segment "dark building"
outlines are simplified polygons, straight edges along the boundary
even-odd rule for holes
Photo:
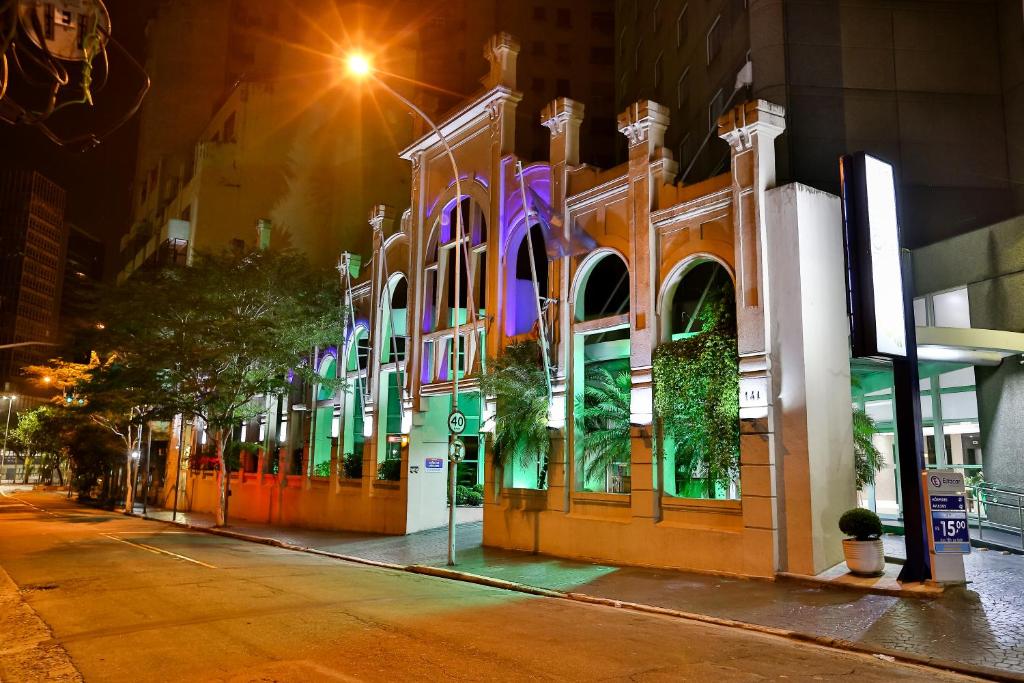
[[[797,181],[838,194],[838,156],[861,149],[894,163],[900,176],[904,234],[907,246],[916,247],[989,224],[1024,211],[1024,141],[1019,122],[1024,120],[1024,34],[1020,2],[1005,0],[917,0],[897,3],[867,0],[616,0],[616,98],[619,110],[638,99],[652,99],[671,108],[671,121],[665,144],[674,152],[689,183],[721,171],[728,162],[727,146],[712,133],[716,117],[730,105],[751,98],[763,98],[786,107],[787,130],[777,141],[780,182]],[[740,73],[749,60],[749,78]]]
[[[64,219],[65,191],[39,173],[28,171],[2,171],[0,175],[0,345],[28,342],[58,343],[60,304],[68,237]],[[22,367],[44,361],[52,355],[52,349],[45,345],[31,345],[0,351],[0,388],[10,382],[11,388],[23,393],[27,388],[20,373]]]
[[[550,133],[539,124],[539,112],[547,103],[560,96],[570,97],[586,104],[586,114],[580,134],[588,143],[583,150],[585,161],[601,166],[612,166],[621,136],[616,129],[617,110],[610,96],[614,88],[614,0],[560,0],[556,2],[483,0],[456,0],[433,4],[426,30],[420,32],[419,79],[433,86],[466,95],[480,91],[480,52],[487,39],[497,32],[508,32],[521,42],[517,60],[518,86],[524,97],[517,107],[516,148],[519,154],[536,159],[547,158]],[[441,107],[456,105],[456,99],[439,97]]]
[[[97,285],[103,281],[105,244],[77,226],[69,222],[67,233],[67,247],[60,310],[60,326],[62,339],[66,341],[78,329],[91,322],[88,316],[90,306],[93,301]]]
[[[408,168],[397,153],[426,128],[389,95],[346,79],[343,57],[350,49],[368,53],[389,84],[438,117],[480,89],[481,53],[488,38],[501,30],[511,33],[522,43],[518,63],[523,98],[517,109],[517,151],[539,159],[548,153],[549,134],[538,122],[542,107],[557,96],[568,95],[587,102],[583,133],[592,135],[588,161],[609,165],[618,141],[612,92],[614,0],[565,0],[555,3],[473,0],[389,0],[379,3],[321,0],[286,3],[227,0],[178,0],[161,4],[149,27],[146,67],[154,84],[142,107],[130,229],[121,242],[120,280],[146,263],[164,261],[163,252],[171,248],[173,256],[255,241],[257,219],[272,219],[274,244],[296,247],[317,263],[333,262],[341,250],[365,251],[370,242],[366,211],[379,202],[401,207],[409,202]]]

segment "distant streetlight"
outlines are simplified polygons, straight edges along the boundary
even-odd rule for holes
[[[4,465],[6,462],[8,437],[12,406],[14,401],[18,398],[17,395],[11,394],[0,396],[0,398],[8,401],[8,407],[2,453],[0,451],[0,466]]]
[[[456,196],[455,209],[456,219],[454,259],[454,304],[457,309],[461,296],[461,259],[463,232],[463,223],[461,206],[462,196],[460,174],[455,157],[447,140],[435,122],[421,109],[382,80],[376,76],[377,72],[368,56],[360,52],[351,52],[345,59],[345,68],[349,76],[356,80],[369,80],[398,100],[427,123],[438,137],[451,164],[455,179]],[[455,434],[449,433],[449,519],[447,565],[455,565],[455,547],[454,532],[456,517],[456,476],[455,469],[457,465],[455,442]],[[459,362],[461,345],[460,328],[460,316],[457,310],[454,317],[452,342],[453,346],[452,355],[453,386],[451,404],[452,414],[458,409],[459,375]]]

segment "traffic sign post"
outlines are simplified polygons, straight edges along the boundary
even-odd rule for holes
[[[466,415],[457,409],[451,412],[448,418],[448,425],[450,433],[456,436],[460,435],[465,431],[467,424]]]
[[[961,584],[966,582],[963,555],[970,553],[970,542],[966,507],[964,475],[952,470],[930,470],[922,474],[928,501],[926,508],[928,519],[930,556],[933,580],[943,583]]]

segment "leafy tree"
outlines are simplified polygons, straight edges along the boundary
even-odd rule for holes
[[[36,465],[40,470],[41,478],[48,482],[52,481],[53,469],[63,466],[64,456],[60,436],[60,417],[56,410],[49,406],[41,406],[32,410],[19,413],[17,426],[10,431],[10,442],[22,451],[25,460],[23,480],[27,484],[33,465],[33,457],[37,459]]]
[[[585,457],[583,474],[585,482],[603,478],[609,466],[615,463],[629,463],[631,458],[630,415],[631,376],[629,370],[621,370],[613,373],[604,367],[599,366],[588,369],[583,396],[577,402],[575,413],[576,419],[582,423],[582,446]]]
[[[480,379],[482,391],[496,398],[496,416],[494,420],[494,434],[492,440],[495,464],[500,467],[513,462],[525,468],[540,463],[541,479],[539,486],[544,486],[543,476],[550,447],[547,419],[549,405],[539,346],[535,341],[507,347],[502,355],[489,361]]]
[[[661,345],[656,349],[654,363],[655,406],[664,434],[674,442],[677,476],[686,479],[705,479],[707,496],[713,498],[716,494],[716,484],[738,477],[739,456],[738,357],[736,335],[735,310],[732,288],[728,286],[718,290],[699,314],[700,331],[695,335]]]
[[[36,379],[38,385],[55,389],[53,403],[67,411],[79,411],[95,424],[111,433],[121,444],[126,474],[130,475],[134,466],[132,453],[141,449],[142,425],[146,420],[160,415],[161,407],[155,403],[156,387],[149,377],[131,378],[116,354],[111,354],[103,362],[94,350],[88,363],[78,363],[55,358],[47,364],[27,367],[25,372]],[[125,489],[125,508],[132,508],[134,489],[129,482]]]
[[[106,295],[100,319],[104,321],[103,348],[116,352],[117,362],[110,366],[111,387],[127,389],[138,405],[152,405],[201,420],[215,440],[221,487],[216,523],[226,524],[228,474],[225,452],[233,428],[263,411],[261,396],[284,393],[289,387],[289,374],[336,389],[341,382],[332,378],[317,378],[309,359],[313,349],[337,343],[344,335],[342,299],[335,273],[313,268],[304,257],[294,252],[265,251],[249,253],[196,254],[190,267],[157,271],[134,280]]]

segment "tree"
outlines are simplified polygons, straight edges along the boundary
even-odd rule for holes
[[[114,352],[102,362],[97,352],[92,351],[88,364],[53,358],[47,365],[30,366],[25,369],[26,374],[32,376],[40,386],[52,388],[58,392],[52,400],[55,405],[69,411],[79,411],[95,424],[111,433],[121,444],[125,460],[126,485],[125,490],[125,509],[132,510],[134,489],[131,481],[134,464],[133,454],[139,452],[141,446],[142,426],[145,421],[158,415],[163,408],[158,401],[156,385],[149,375],[131,376]]]
[[[539,470],[538,485],[543,488],[550,445],[547,422],[549,404],[539,346],[535,341],[507,347],[502,355],[489,361],[480,379],[482,392],[496,398],[496,411],[493,440],[495,464],[500,467],[512,462],[527,467],[536,464]]]
[[[599,365],[588,370],[583,396],[577,402],[575,415],[582,427],[582,447],[585,459],[583,474],[585,481],[591,481],[604,476],[609,466],[615,463],[629,463],[631,458],[630,416],[631,378],[629,370],[621,370],[614,373]]]
[[[304,257],[294,252],[265,251],[249,253],[195,254],[191,267],[151,272],[108,293],[101,308],[104,348],[116,353],[117,361],[100,373],[108,382],[107,387],[126,389],[138,405],[149,405],[203,420],[217,447],[220,493],[216,523],[225,525],[229,479],[224,450],[234,427],[264,410],[257,397],[288,391],[290,377],[298,377],[337,389],[342,381],[316,377],[310,352],[337,343],[344,335],[344,314],[338,280],[331,271],[314,269]]]
[[[41,478],[52,481],[52,470],[62,464],[62,446],[60,438],[59,416],[54,409],[48,406],[42,406],[20,413],[16,427],[11,430],[10,438],[12,443],[23,452],[24,464],[23,482],[27,483],[31,472],[33,456],[37,457]]]

